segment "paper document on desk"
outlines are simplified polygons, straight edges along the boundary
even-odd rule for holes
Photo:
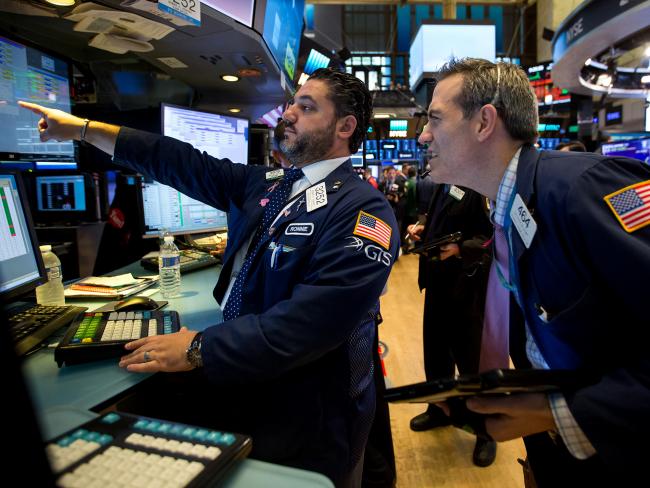
[[[119,299],[133,295],[153,285],[159,280],[159,276],[155,275],[137,278],[133,278],[131,273],[114,277],[90,277],[71,285],[65,289],[64,293],[66,298],[90,298]],[[125,283],[121,285],[115,285],[119,283]]]

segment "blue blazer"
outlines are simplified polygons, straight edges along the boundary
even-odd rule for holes
[[[326,177],[327,204],[308,213],[304,192],[294,199],[288,215],[282,215],[263,239],[265,250],[257,255],[245,283],[240,317],[204,330],[202,350],[205,375],[215,387],[237,387],[238,399],[224,391],[224,397],[250,412],[250,403],[257,406],[244,431],[253,435],[254,453],[260,458],[323,472],[336,482],[345,478],[361,458],[374,412],[374,390],[372,372],[372,350],[378,301],[397,253],[399,237],[394,214],[381,193],[357,177],[349,160]],[[220,302],[227,288],[235,254],[254,232],[263,215],[262,199],[269,198],[274,181],[266,167],[237,164],[212,157],[174,139],[122,128],[115,148],[115,160],[229,214],[229,237],[220,277],[213,294]],[[389,242],[354,234],[361,210],[374,217],[377,225],[391,232]]]
[[[516,188],[537,223],[537,232],[527,250],[517,231],[512,228],[512,243],[518,278],[517,284],[527,325],[550,368],[587,369],[601,379],[591,386],[565,393],[571,412],[607,467],[619,473],[645,470],[650,431],[650,317],[646,304],[650,299],[650,225],[628,233],[619,222],[603,197],[628,186],[650,180],[650,166],[629,158],[611,158],[589,153],[545,151],[537,152],[533,147],[524,147],[519,160]]]

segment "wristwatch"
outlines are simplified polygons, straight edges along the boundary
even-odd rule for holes
[[[191,342],[186,352],[186,356],[189,363],[193,368],[199,368],[203,367],[203,362],[201,353],[202,339],[202,332],[198,332],[194,337]]]

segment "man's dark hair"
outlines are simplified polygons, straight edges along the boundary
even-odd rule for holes
[[[576,139],[572,141],[565,142],[558,144],[555,148],[555,150],[559,150],[567,148],[568,151],[582,152],[586,152],[586,148],[584,144]]]
[[[322,68],[317,70],[310,76],[308,80],[320,80],[326,83],[329,88],[328,98],[333,102],[337,119],[350,115],[355,116],[357,123],[357,127],[348,142],[351,155],[356,153],[364,139],[369,124],[373,109],[372,98],[365,84],[353,75],[329,68]]]

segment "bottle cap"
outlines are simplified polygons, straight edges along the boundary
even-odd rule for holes
[[[52,250],[52,246],[50,245],[40,245],[39,248],[41,252],[49,252]]]
[[[165,235],[167,236],[164,236],[164,242],[173,242],[174,240],[174,236],[169,235]]]

